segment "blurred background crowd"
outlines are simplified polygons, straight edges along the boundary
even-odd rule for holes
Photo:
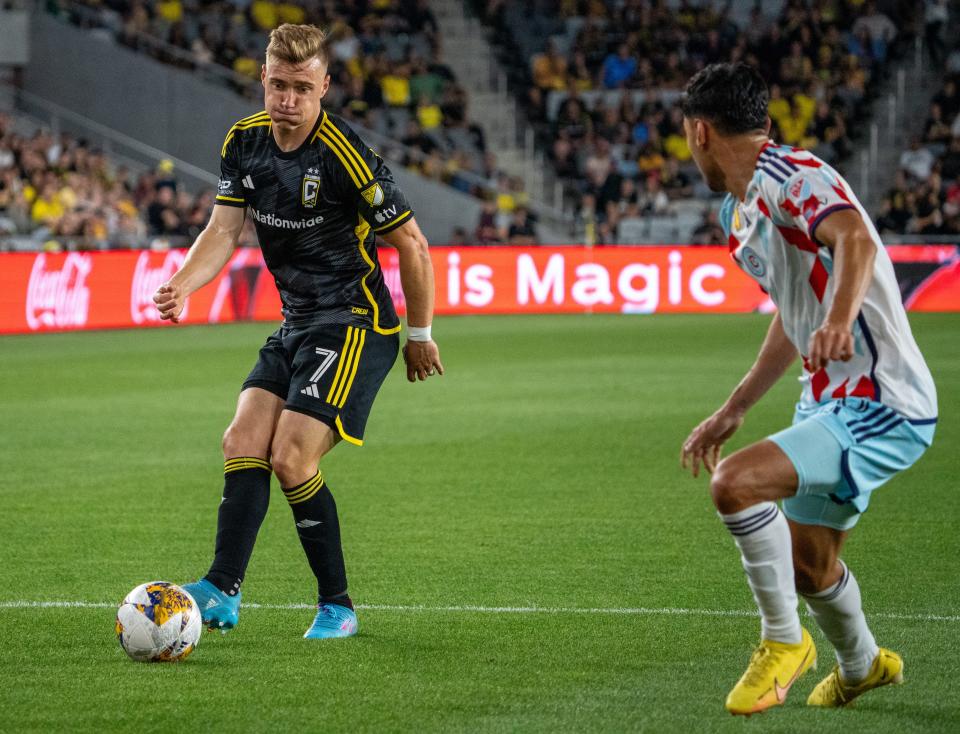
[[[678,101],[683,85],[699,68],[717,61],[745,61],[761,67],[771,89],[772,138],[806,148],[841,169],[873,111],[876,90],[895,62],[912,51],[915,38],[923,38],[930,61],[950,71],[930,105],[922,131],[900,157],[898,171],[875,216],[880,231],[893,234],[960,235],[960,61],[946,40],[946,1],[786,0],[774,16],[757,3],[744,23],[732,17],[730,3],[652,0],[472,1],[496,48],[511,86],[577,221],[584,242],[636,242],[631,223],[669,214],[678,202],[708,198],[686,144]],[[463,223],[450,238],[455,244],[538,243],[537,217],[521,178],[503,173],[481,127],[470,120],[470,94],[443,61],[443,37],[427,0],[47,0],[47,10],[165,62],[196,70],[221,68],[238,92],[256,99],[262,54],[270,29],[283,22],[312,22],[330,30],[332,86],[324,107],[391,141],[390,157],[405,168],[485,200],[478,221]],[[68,238],[88,247],[125,247],[144,242],[188,242],[204,227],[212,203],[211,192],[190,193],[179,184],[174,163],[162,159],[154,170],[131,171],[81,139],[26,126],[7,116],[0,117],[0,233],[28,233],[41,242]],[[724,237],[711,204],[687,237],[693,244],[723,243]],[[256,242],[249,229],[244,241]]]

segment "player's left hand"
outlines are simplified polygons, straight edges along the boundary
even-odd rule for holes
[[[440,359],[438,347],[434,341],[412,341],[408,340],[403,348],[403,355],[407,370],[407,377],[410,382],[414,382],[418,379],[422,381],[435,374],[444,375],[444,369]]]
[[[854,341],[851,329],[847,326],[841,326],[826,322],[812,334],[808,350],[808,363],[811,370],[815,372],[826,366],[831,361],[848,361],[854,356]]]

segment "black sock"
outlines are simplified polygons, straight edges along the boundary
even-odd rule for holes
[[[219,507],[215,553],[215,558],[205,578],[227,594],[234,595],[238,592],[259,530],[268,509],[271,466],[266,460],[253,457],[239,457],[226,460],[223,498]]]
[[[352,608],[352,603],[346,594],[347,584],[336,505],[333,497],[319,470],[315,476],[298,486],[283,491],[291,507],[301,543],[311,568],[317,578],[319,598]]]
[[[326,597],[318,594],[318,604],[331,603],[346,607],[354,611],[354,605],[349,595],[345,592],[339,595]]]

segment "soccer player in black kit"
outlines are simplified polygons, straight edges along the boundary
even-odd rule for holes
[[[162,318],[176,322],[189,295],[215,277],[233,252],[248,210],[253,217],[264,258],[282,298],[284,322],[267,340],[241,390],[235,416],[224,436],[225,483],[219,511],[214,561],[205,577],[184,587],[196,598],[205,625],[225,631],[237,625],[241,597],[240,588],[257,533],[267,511],[271,471],[276,474],[292,511],[300,540],[318,584],[318,610],[305,638],[347,637],[357,633],[357,618],[349,597],[335,501],[319,467],[320,459],[341,440],[360,445],[374,397],[397,357],[401,327],[378,262],[375,234],[397,249],[408,312],[408,334],[403,353],[410,382],[443,372],[438,349],[430,334],[435,285],[427,243],[387,166],[343,121],[320,108],[329,85],[327,40],[315,26],[285,24],[272,31],[261,75],[265,110],[239,121],[227,133],[221,152],[221,177],[211,219],[190,250],[183,267],[153,296]]]

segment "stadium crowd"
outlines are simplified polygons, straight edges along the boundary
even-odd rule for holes
[[[308,0],[233,0],[229,2],[206,2],[199,0],[50,0],[55,12],[70,18],[77,25],[109,28],[122,44],[175,65],[197,70],[218,66],[233,70],[235,90],[258,99],[261,62],[270,30],[282,23],[314,23],[328,30],[331,38],[331,86],[324,105],[350,121],[404,143],[405,149],[395,151],[392,157],[418,173],[482,198],[494,195],[499,183],[494,157],[488,153],[482,129],[468,119],[468,94],[442,59],[437,21],[426,0],[330,0],[321,3]]]
[[[850,133],[863,116],[873,88],[891,55],[899,52],[901,43],[917,32],[919,20],[912,3],[885,3],[885,12],[874,2],[858,0],[785,0],[777,17],[766,16],[761,3],[755,3],[746,23],[736,23],[729,3],[680,1],[678,9],[663,0],[568,0],[558,3],[535,0],[518,4],[497,0],[478,0],[478,11],[506,43],[501,59],[514,65],[514,81],[522,88],[528,111],[550,153],[558,175],[579,193],[579,211],[588,228],[596,227],[600,241],[617,241],[619,222],[638,215],[669,213],[673,199],[689,197],[697,183],[676,103],[685,80],[709,62],[745,60],[762,68],[771,88],[772,137],[781,142],[807,147],[831,163],[841,160],[851,149]],[[522,39],[515,33],[514,14],[522,11],[527,18]]]
[[[15,132],[12,117],[0,113],[0,235],[27,234],[37,245],[50,249],[96,249],[143,246],[145,241],[154,247],[188,244],[206,224],[212,204],[212,192],[193,197],[179,185],[171,161],[161,161],[155,171],[134,175],[127,167],[115,165],[103,152],[92,147],[85,141],[66,134],[55,135],[41,129],[25,135]],[[252,232],[247,231],[241,241],[253,244]]]
[[[922,134],[913,139],[908,149],[900,155],[899,169],[893,185],[884,197],[875,221],[881,234],[913,234],[925,236],[960,235],[960,90],[960,63],[957,68],[951,73],[931,102]]]
[[[474,1],[505,47],[504,56],[557,173],[576,194],[575,208],[587,242],[619,242],[635,236],[629,225],[652,215],[671,215],[677,201],[706,193],[690,159],[676,102],[684,82],[703,65],[720,60],[743,60],[760,65],[770,84],[774,139],[807,147],[830,162],[842,161],[888,59],[921,29],[914,3],[861,0],[784,0],[776,17],[765,15],[759,2],[739,24],[720,0],[672,5],[664,0]],[[325,105],[351,120],[402,142],[384,153],[416,172],[486,200],[473,230],[459,229],[453,239],[485,244],[537,242],[536,224],[522,180],[502,173],[479,128],[469,122],[467,94],[441,60],[437,21],[425,0],[244,1],[209,3],[190,0],[51,0],[48,7],[80,24],[110,28],[123,43],[183,66],[223,65],[254,81],[269,30],[282,22],[315,22],[331,30],[333,84]],[[38,236],[80,237],[86,243],[124,243],[147,237],[192,237],[205,221],[211,201],[179,191],[168,169],[135,178],[81,141],[38,132],[30,138],[16,136],[6,123],[0,133],[0,231],[32,231]],[[878,226],[886,233],[946,234],[960,232],[960,74],[954,73],[934,100],[923,133],[901,157],[901,170],[878,215]],[[690,238],[705,245],[724,241],[714,215],[706,211]],[[524,38],[514,35],[516,13],[524,15]],[[929,49],[943,59],[946,52],[933,43]],[[170,45],[184,53],[164,57]],[[931,17],[924,30],[930,42]]]

